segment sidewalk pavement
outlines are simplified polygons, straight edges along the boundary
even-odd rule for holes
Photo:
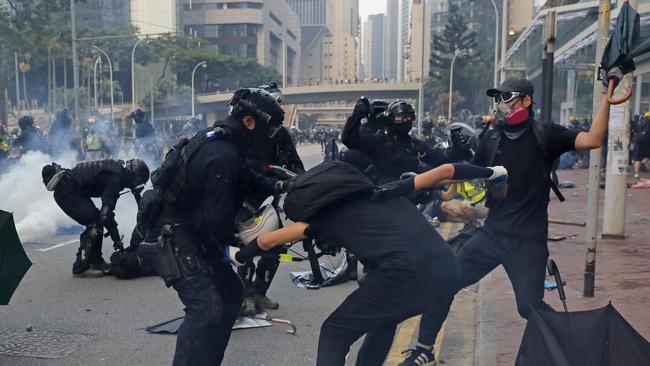
[[[592,299],[582,296],[586,252],[584,227],[550,224],[549,234],[563,235],[576,234],[577,238],[549,243],[550,256],[556,261],[563,279],[566,283],[567,305],[570,311],[594,309],[604,306],[610,301],[622,315],[641,335],[650,340],[650,312],[646,310],[650,300],[650,239],[648,225],[650,221],[650,189],[628,189],[626,205],[626,240],[601,239],[600,235],[600,223],[597,249],[595,295]],[[494,317],[492,334],[495,334],[496,363],[492,360],[485,364],[513,365],[515,360],[526,323],[518,315],[513,291],[509,280],[504,270],[500,267],[493,272],[490,281],[491,290],[486,296]],[[551,193],[551,201],[549,207],[549,218],[584,222],[586,218],[587,194],[586,186],[588,173],[587,169],[558,171],[560,182],[567,180],[575,182],[576,188],[562,190],[566,200],[563,204]],[[557,310],[561,311],[562,307],[557,291],[546,291],[545,301]],[[602,224],[604,190],[600,190],[599,220]]]

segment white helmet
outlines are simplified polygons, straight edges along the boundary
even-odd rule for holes
[[[268,232],[278,229],[280,226],[280,219],[276,209],[272,206],[273,196],[269,196],[262,204],[253,217],[245,221],[237,223],[237,229],[240,239],[243,244],[247,244],[262,234]]]

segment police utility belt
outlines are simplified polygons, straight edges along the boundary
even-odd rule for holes
[[[163,234],[160,235],[155,243],[144,242],[140,244],[139,250],[142,255],[151,260],[158,275],[162,277],[167,287],[171,286],[177,281],[181,279],[189,279],[197,275],[206,275],[210,276],[214,274],[213,270],[205,258],[207,257],[203,247],[188,240],[175,240],[174,229],[187,230],[175,225],[171,228],[163,229]]]

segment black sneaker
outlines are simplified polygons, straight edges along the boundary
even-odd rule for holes
[[[435,357],[433,351],[433,349],[429,350],[416,346],[415,348],[404,351],[403,354],[408,353],[408,355],[404,361],[397,366],[414,366],[431,365],[435,365]]]

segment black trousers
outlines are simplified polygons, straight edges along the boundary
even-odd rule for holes
[[[451,302],[459,277],[458,267],[452,253],[445,250],[441,260],[427,263],[429,267],[415,262],[413,268],[436,268],[424,276],[399,270],[386,270],[380,267],[368,271],[365,284],[350,294],[344,301],[324,322],[321,328],[318,347],[317,366],[344,365],[346,356],[352,344],[362,336],[367,333],[363,346],[359,353],[357,365],[382,365],[384,360],[390,349],[397,324],[413,316],[433,308],[442,307]]]
[[[176,349],[173,362],[174,366],[208,366],[220,365],[223,360],[225,350],[228,344],[233,326],[239,313],[243,299],[243,289],[240,279],[230,266],[223,262],[223,257],[214,255],[209,260],[214,271],[214,275],[198,274],[189,278],[176,281],[173,285],[180,299],[186,307],[184,320],[177,334]]]
[[[512,284],[520,317],[528,318],[531,306],[545,306],[543,301],[544,293],[544,283],[547,259],[549,254],[546,239],[530,240],[507,235],[492,229],[488,225],[476,230],[473,236],[458,249],[457,258],[460,267],[461,275],[460,285],[457,291],[477,282],[499,265],[503,266]],[[442,310],[438,308],[432,308],[423,314],[420,324],[418,342],[425,345],[433,345],[440,329],[449,312],[451,301]]]
[[[69,177],[67,180],[61,183],[54,192],[54,198],[58,206],[71,218],[81,225],[86,226],[93,224],[99,225],[98,223],[99,211],[89,196],[84,195],[77,183]],[[89,237],[89,230],[87,229],[80,235],[80,246],[77,253],[77,259],[73,272],[83,272],[89,264],[100,264],[104,262],[102,255],[102,244],[103,238],[100,230],[98,236],[93,237]],[[81,255],[85,252],[85,256]]]
[[[57,204],[67,215],[78,223],[84,226],[98,222],[99,211],[92,201],[90,197],[85,196],[75,181],[70,178],[66,181],[61,183],[54,192],[54,198]]]

